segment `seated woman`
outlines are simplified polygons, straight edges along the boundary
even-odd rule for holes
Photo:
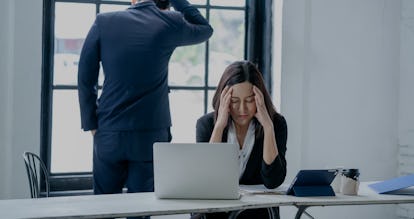
[[[261,74],[254,64],[248,61],[238,61],[229,65],[225,70],[220,80],[215,94],[213,98],[213,105],[214,111],[205,115],[198,119],[196,127],[196,142],[223,142],[236,143],[240,146],[239,155],[240,166],[239,171],[240,174],[239,183],[247,185],[254,184],[263,184],[268,188],[275,188],[282,184],[286,175],[286,159],[285,159],[287,136],[287,125],[285,119],[281,114],[277,113],[271,101],[271,98],[265,87]],[[244,211],[236,218],[268,218],[268,213],[267,209],[253,209]],[[230,213],[216,213],[206,214],[206,218],[227,218]]]

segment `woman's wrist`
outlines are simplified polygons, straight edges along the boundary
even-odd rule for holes
[[[225,126],[221,124],[216,124],[214,127],[213,133],[214,132],[219,133],[223,133]]]
[[[266,133],[266,132],[270,133],[274,132],[274,128],[273,123],[269,122],[271,123],[263,124],[262,124],[264,132]]]

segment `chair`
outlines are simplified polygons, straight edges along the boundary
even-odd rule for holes
[[[39,156],[31,152],[24,151],[23,156],[24,160],[27,174],[30,188],[31,198],[49,197],[50,191],[49,178],[49,174],[47,169],[45,165]],[[45,189],[45,193],[41,191],[43,190],[41,189]]]

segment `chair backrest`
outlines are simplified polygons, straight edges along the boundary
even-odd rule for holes
[[[49,178],[49,174],[47,169],[45,165],[39,156],[31,152],[24,152],[23,155],[25,165],[29,183],[31,195],[31,198],[48,197],[50,192]],[[41,193],[42,184],[40,183],[44,182],[44,186],[46,193]]]

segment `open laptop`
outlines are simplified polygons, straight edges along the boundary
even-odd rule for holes
[[[154,188],[156,197],[161,198],[188,199],[239,199],[240,196],[238,191],[239,183],[239,174],[238,147],[236,144],[222,143],[154,143]]]

